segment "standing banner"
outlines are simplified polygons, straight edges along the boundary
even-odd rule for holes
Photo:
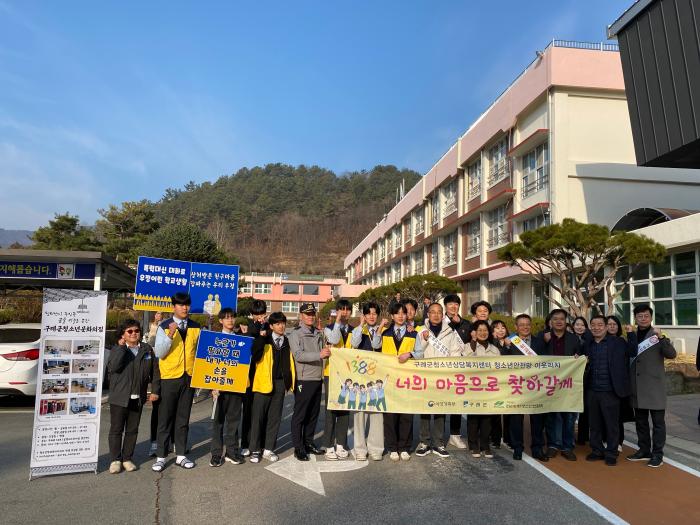
[[[203,313],[215,317],[223,307],[231,307],[235,312],[237,305],[239,265],[231,265],[190,262],[139,256],[134,297],[134,310],[173,312],[171,297],[176,292],[187,292],[191,295],[192,303],[190,313]]]
[[[248,376],[250,367],[254,338],[250,337],[211,331],[201,330],[196,353],[191,383],[192,388],[216,389],[221,391],[245,393],[248,384]]]
[[[42,323],[30,470],[30,479],[48,475],[97,470],[101,406],[101,396],[104,366],[105,328],[107,305],[107,292],[65,289],[45,289],[43,297]]]
[[[583,412],[583,376],[586,358],[550,356],[487,357],[479,358],[451,357],[410,360],[401,365],[396,356],[352,349],[333,349],[330,359],[329,396],[328,410],[353,410],[416,414],[528,414],[554,412]]]

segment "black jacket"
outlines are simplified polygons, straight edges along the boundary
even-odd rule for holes
[[[532,349],[540,355],[554,355],[553,349],[554,333],[550,332],[552,336],[548,342],[545,341],[544,336],[545,332],[541,332],[535,337],[533,337],[533,342]],[[578,336],[571,332],[565,331],[564,336],[565,338],[564,347],[565,345],[564,356],[571,356],[582,353],[582,343]]]
[[[160,375],[158,361],[152,348],[149,344],[141,342],[136,356],[124,345],[115,345],[111,350],[107,368],[110,386],[109,395],[109,403],[124,407],[128,406],[131,394],[137,394],[142,404],[146,402],[148,384],[152,382],[152,393],[160,395]]]
[[[608,335],[601,341],[607,346],[608,368],[609,373],[614,392],[618,397],[623,398],[629,396],[631,392],[628,363],[629,355],[628,344],[624,339],[615,336]],[[582,350],[583,355],[589,356],[595,343],[594,339],[585,339]],[[592,379],[592,374],[588,373],[584,379],[584,388],[590,388]]]
[[[452,329],[456,331],[462,340],[465,344],[471,341],[472,323],[465,319],[460,317],[460,321],[456,323],[450,319],[449,325]]]

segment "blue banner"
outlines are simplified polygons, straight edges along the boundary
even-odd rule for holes
[[[191,383],[191,387],[196,388],[215,389],[223,391],[244,393],[248,385],[248,378],[254,339],[252,337],[202,330],[199,337]]]
[[[171,296],[177,292],[189,292],[192,299],[191,313],[203,313],[216,316],[222,308],[229,307],[235,310],[237,305],[239,266],[218,264],[189,262],[140,256],[138,260],[134,305],[134,310],[172,312]]]
[[[0,278],[49,279],[94,279],[95,275],[95,265],[88,263],[67,263],[45,262],[32,262],[0,261]]]

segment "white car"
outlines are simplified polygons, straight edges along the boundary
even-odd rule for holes
[[[24,324],[12,324],[0,325],[0,395],[21,395],[32,396],[36,395],[36,384],[38,372],[41,327],[40,323],[26,323]]]

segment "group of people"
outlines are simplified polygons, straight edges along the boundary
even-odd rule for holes
[[[247,327],[236,326],[236,313],[227,307],[217,313],[224,333],[240,333],[254,338],[247,392],[211,391],[216,403],[212,417],[210,466],[254,462],[279,460],[275,452],[286,393],[294,393],[291,433],[295,459],[308,462],[310,454],[324,455],[328,461],[349,458],[348,438],[352,416],[353,456],[357,461],[382,460],[386,450],[391,461],[405,461],[431,453],[448,458],[447,445],[466,450],[475,458],[493,458],[495,450],[505,444],[519,461],[524,451],[524,415],[492,415],[470,414],[466,416],[466,444],[462,436],[463,415],[419,415],[418,444],[414,450],[413,414],[387,413],[382,377],[364,386],[329,377],[329,357],[336,348],[351,348],[395,356],[399,362],[447,356],[482,357],[532,354],[575,357],[588,359],[584,379],[584,413],[561,412],[529,415],[531,455],[542,462],[558,456],[576,462],[574,429],[578,419],[578,443],[590,442],[591,451],[585,459],[615,466],[624,436],[623,421],[635,419],[639,450],[626,458],[656,467],[663,463],[666,400],[663,361],[677,355],[669,339],[652,325],[653,311],[649,305],[637,305],[633,311],[637,327],[625,326],[614,316],[594,315],[589,321],[579,317],[569,324],[566,310],[552,309],[540,334],[532,334],[532,318],[524,313],[515,317],[515,338],[502,320],[491,320],[492,306],[484,300],[471,304],[469,321],[460,315],[461,301],[457,294],[447,295],[440,304],[424,297],[421,314],[416,300],[395,298],[389,305],[388,318],[382,318],[381,306],[372,302],[362,304],[359,325],[351,326],[352,303],[338,299],[332,322],[321,330],[314,304],[301,304],[298,326],[288,331],[286,315],[278,311],[267,316],[267,303],[255,299]],[[148,399],[152,402],[152,471],[163,471],[172,446],[176,454],[175,464],[187,470],[196,466],[187,456],[187,441],[194,390],[190,383],[201,326],[189,317],[191,299],[185,292],[172,296],[173,312],[142,338],[141,323],[130,318],[120,326],[120,341],[112,350],[108,365],[110,388],[110,473],[137,469],[132,460],[142,408]],[[325,391],[327,401],[331,379],[341,384],[338,403],[348,410],[326,410],[322,447],[313,441]]]

